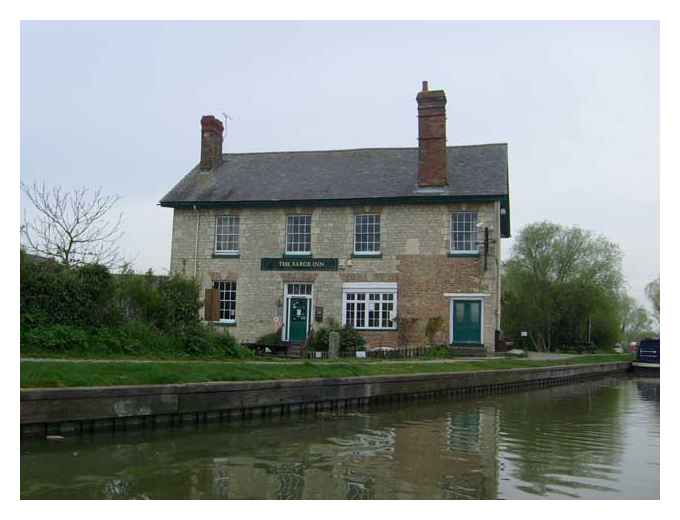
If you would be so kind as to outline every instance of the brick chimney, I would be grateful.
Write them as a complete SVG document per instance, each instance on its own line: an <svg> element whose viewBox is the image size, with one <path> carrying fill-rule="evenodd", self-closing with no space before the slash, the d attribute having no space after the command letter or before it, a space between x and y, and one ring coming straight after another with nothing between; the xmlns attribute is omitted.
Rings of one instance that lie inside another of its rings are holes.
<svg viewBox="0 0 680 520"><path fill-rule="evenodd" d="M448 184L446 137L446 115L445 111L446 97L443 90L429 90L427 81L422 82L422 91L417 94L418 114L418 131L419 149L417 183L419 187L442 187Z"/></svg>
<svg viewBox="0 0 680 520"><path fill-rule="evenodd" d="M221 121L212 115L206 115L201 118L201 146L200 169L203 171L211 170L220 165L222 161L223 125Z"/></svg>

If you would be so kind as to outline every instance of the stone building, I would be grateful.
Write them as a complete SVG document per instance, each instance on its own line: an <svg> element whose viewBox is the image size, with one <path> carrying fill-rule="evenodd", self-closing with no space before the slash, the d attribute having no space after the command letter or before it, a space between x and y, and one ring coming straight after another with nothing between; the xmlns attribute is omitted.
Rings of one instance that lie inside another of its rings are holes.
<svg viewBox="0 0 680 520"><path fill-rule="evenodd" d="M312 330L332 323L353 325L368 341L368 347L407 345L442 344L476 346L493 352L495 332L500 324L500 265L501 239L510 236L507 144L446 146L446 98L443 90L429 90L426 81L417 96L419 147L260 153L222 153L223 124L212 115L201 118L201 160L159 203L173 209L171 272L196 278L205 292L204 320L229 329L240 341L251 342L266 334L278 331L283 342L303 343Z"/></svg>

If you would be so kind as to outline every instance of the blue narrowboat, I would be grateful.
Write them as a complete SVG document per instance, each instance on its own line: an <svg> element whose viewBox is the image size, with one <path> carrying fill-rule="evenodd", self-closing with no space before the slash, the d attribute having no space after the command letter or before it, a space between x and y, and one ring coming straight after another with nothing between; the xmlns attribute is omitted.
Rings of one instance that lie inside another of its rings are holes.
<svg viewBox="0 0 680 520"><path fill-rule="evenodd" d="M660 368L660 338L654 338L652 339L645 339L641 340L637 349L636 357L633 366L636 371L654 371L658 372Z"/></svg>

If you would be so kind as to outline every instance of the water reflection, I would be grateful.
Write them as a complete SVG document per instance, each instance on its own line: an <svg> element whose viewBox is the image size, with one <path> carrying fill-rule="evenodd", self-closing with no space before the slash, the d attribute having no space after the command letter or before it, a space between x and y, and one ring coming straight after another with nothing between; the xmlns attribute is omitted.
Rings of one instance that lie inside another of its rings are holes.
<svg viewBox="0 0 680 520"><path fill-rule="evenodd" d="M330 414L309 418L296 417L255 423L199 426L184 430L108 434L69 439L57 444L40 441L23 442L21 461L21 498L216 498L321 499L426 498L439 499L482 498L658 498L659 466L659 380L617 377L559 387L469 400L428 401L337 416Z"/></svg>

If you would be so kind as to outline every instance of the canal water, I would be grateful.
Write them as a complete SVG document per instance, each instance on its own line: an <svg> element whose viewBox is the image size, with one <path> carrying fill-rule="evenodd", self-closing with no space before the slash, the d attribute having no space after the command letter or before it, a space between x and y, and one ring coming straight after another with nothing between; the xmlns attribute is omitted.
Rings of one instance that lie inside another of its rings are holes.
<svg viewBox="0 0 680 520"><path fill-rule="evenodd" d="M62 441L28 440L21 443L21 498L116 498L347 499L501 499L574 498L601 499L659 499L660 379L656 378L613 376L569 385L466 399L441 399L380 406L367 411L267 419L256 422L197 425L171 430L106 433L67 438Z"/></svg>

